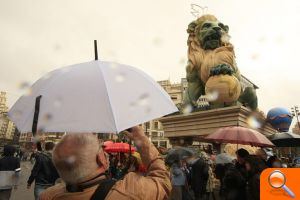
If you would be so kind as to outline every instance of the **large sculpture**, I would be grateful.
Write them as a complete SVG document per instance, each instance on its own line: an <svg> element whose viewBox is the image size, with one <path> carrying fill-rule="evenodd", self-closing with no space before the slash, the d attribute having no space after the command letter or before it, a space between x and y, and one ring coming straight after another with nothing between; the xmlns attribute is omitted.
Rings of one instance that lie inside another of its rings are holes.
<svg viewBox="0 0 300 200"><path fill-rule="evenodd" d="M189 35L187 43L188 43L188 64L186 68L186 75L188 83L188 87L185 96L184 105L190 105L194 108L197 107L197 102L200 97L205 95L209 97L210 104L226 106L232 105L238 102L238 101L254 110L257 108L257 100L254 88L242 88L240 80L241 80L240 72L236 64L233 45L229 41L230 38L228 34L229 27L220 22L214 15L204 15L189 24L187 31Z"/></svg>

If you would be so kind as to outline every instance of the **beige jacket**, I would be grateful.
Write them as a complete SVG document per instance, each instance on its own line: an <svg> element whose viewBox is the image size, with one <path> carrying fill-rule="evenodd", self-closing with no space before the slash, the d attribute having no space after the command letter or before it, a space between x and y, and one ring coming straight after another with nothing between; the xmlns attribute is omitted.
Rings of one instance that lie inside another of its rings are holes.
<svg viewBox="0 0 300 200"><path fill-rule="evenodd" d="M148 171L146 176L142 176L136 173L130 173L125 176L123 180L118 181L113 187L107 195L106 200L115 200L132 199L136 200L140 199L145 200L160 200L167 199L170 193L171 189L171 185L168 171L167 171L163 160L159 158L159 154L157 150L149 140L146 136L144 136L138 140L142 143L140 151L141 157L143 161L148 167ZM40 195L40 200L81 200L90 199L93 194L98 186L95 186L87 189L82 192L70 193L66 191L64 184L58 184L48 189Z"/></svg>

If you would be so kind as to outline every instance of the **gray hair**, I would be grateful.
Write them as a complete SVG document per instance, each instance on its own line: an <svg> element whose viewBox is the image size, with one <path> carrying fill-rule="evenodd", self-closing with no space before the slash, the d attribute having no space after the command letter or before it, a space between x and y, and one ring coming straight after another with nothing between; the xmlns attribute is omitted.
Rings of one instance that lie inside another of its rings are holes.
<svg viewBox="0 0 300 200"><path fill-rule="evenodd" d="M99 151L100 146L99 142L97 138L94 134L86 133L71 133L65 135L62 139L56 146L53 152L53 161L61 177L66 183L70 184L74 184L78 183L88 176L95 172L95 170L99 167L97 163L97 155Z"/></svg>

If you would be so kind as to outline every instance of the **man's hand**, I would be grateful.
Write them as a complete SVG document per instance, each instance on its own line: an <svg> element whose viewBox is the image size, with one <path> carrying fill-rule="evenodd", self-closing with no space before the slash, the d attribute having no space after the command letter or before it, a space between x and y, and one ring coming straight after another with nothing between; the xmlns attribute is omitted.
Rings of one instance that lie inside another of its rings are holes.
<svg viewBox="0 0 300 200"><path fill-rule="evenodd" d="M28 184L27 187L27 189L30 189L31 187L32 186Z"/></svg>
<svg viewBox="0 0 300 200"><path fill-rule="evenodd" d="M127 137L131 139L136 143L140 143L138 142L140 139L141 138L146 137L143 129L141 126L137 126L130 128L130 132L126 131L124 131L124 133ZM135 144L137 145L139 144Z"/></svg>

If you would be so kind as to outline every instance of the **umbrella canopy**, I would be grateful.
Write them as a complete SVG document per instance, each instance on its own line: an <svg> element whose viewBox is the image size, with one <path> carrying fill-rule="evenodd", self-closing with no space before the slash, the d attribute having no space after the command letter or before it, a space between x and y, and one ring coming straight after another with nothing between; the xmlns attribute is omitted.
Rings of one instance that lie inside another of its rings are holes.
<svg viewBox="0 0 300 200"><path fill-rule="evenodd" d="M166 164L170 166L174 163L175 163L183 159L194 156L195 154L194 150L189 148L183 147L176 147L176 148L169 150L169 151L165 159Z"/></svg>
<svg viewBox="0 0 300 200"><path fill-rule="evenodd" d="M130 148L129 144L125 143L112 143L114 144L110 144L105 147L104 150L105 151L108 153L115 153L119 152L128 153L130 152ZM131 147L131 151L132 153L135 152L135 149L132 145Z"/></svg>
<svg viewBox="0 0 300 200"><path fill-rule="evenodd" d="M178 111L168 94L150 77L142 71L130 66L114 63L95 60L97 61L88 62L74 65L61 68L47 74L36 82L31 87L30 94L21 96L8 113L10 118L16 125L20 132L34 132L33 127L33 121L37 121L37 130L45 132L88 132L117 133L129 128L153 119Z"/></svg>
<svg viewBox="0 0 300 200"><path fill-rule="evenodd" d="M270 137L268 138L278 147L300 147L300 135L295 134L290 132L279 132L281 133L276 133L274 134Z"/></svg>
<svg viewBox="0 0 300 200"><path fill-rule="evenodd" d="M222 128L218 130L214 133L210 135L205 138L206 140L221 143L245 144L247 145L263 147L270 147L274 146L274 144L268 140L265 136L258 132L254 130L248 128L240 127L234 126L236 127L230 127Z"/></svg>
<svg viewBox="0 0 300 200"><path fill-rule="evenodd" d="M222 154L218 154L215 159L216 164L222 164L233 163L234 158L228 154L226 153L220 153Z"/></svg>

